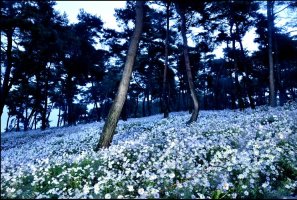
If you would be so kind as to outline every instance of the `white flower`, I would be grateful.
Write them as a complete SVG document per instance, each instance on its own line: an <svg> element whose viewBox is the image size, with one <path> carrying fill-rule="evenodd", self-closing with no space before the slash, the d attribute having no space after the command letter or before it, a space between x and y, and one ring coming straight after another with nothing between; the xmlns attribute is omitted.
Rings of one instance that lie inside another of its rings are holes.
<svg viewBox="0 0 297 200"><path fill-rule="evenodd" d="M139 188L138 190L138 194L141 195L143 195L145 191L144 190L143 188Z"/></svg>
<svg viewBox="0 0 297 200"><path fill-rule="evenodd" d="M284 135L281 133L278 134L278 135L280 139L284 139Z"/></svg>
<svg viewBox="0 0 297 200"><path fill-rule="evenodd" d="M232 195L231 195L234 200L237 196L237 194L236 193L232 193Z"/></svg>
<svg viewBox="0 0 297 200"><path fill-rule="evenodd" d="M15 192L15 188L8 188L6 189L7 193L14 193Z"/></svg>
<svg viewBox="0 0 297 200"><path fill-rule="evenodd" d="M127 187L129 192L133 192L134 190L133 186L132 185L128 185Z"/></svg>
<svg viewBox="0 0 297 200"><path fill-rule="evenodd" d="M111 195L109 193L105 194L105 197L103 198L107 199L111 199Z"/></svg>
<svg viewBox="0 0 297 200"><path fill-rule="evenodd" d="M247 188L247 185L242 185L242 188L245 189Z"/></svg>
<svg viewBox="0 0 297 200"><path fill-rule="evenodd" d="M121 195L120 195L116 198L119 199L123 199L125 197Z"/></svg>
<svg viewBox="0 0 297 200"><path fill-rule="evenodd" d="M229 184L226 182L223 183L223 188L224 190L228 190L229 188Z"/></svg>
<svg viewBox="0 0 297 200"><path fill-rule="evenodd" d="M205 196L203 194L199 193L197 193L200 199L205 199Z"/></svg>
<svg viewBox="0 0 297 200"><path fill-rule="evenodd" d="M242 175L241 173L238 177L239 179L243 179L244 177L243 173Z"/></svg>
<svg viewBox="0 0 297 200"><path fill-rule="evenodd" d="M97 194L99 193L100 188L99 187L99 183L96 183L94 186L94 193Z"/></svg>
<svg viewBox="0 0 297 200"><path fill-rule="evenodd" d="M168 175L170 176L169 177L172 179L176 176L174 175L176 174L172 173Z"/></svg>
<svg viewBox="0 0 297 200"><path fill-rule="evenodd" d="M269 185L266 181L265 183L262 184L262 187L265 188Z"/></svg>
<svg viewBox="0 0 297 200"><path fill-rule="evenodd" d="M88 194L90 189L86 184L83 188L83 192L84 194Z"/></svg>
<svg viewBox="0 0 297 200"><path fill-rule="evenodd" d="M246 191L245 190L244 195L248 196L246 195L249 195L249 193L250 192Z"/></svg>
<svg viewBox="0 0 297 200"><path fill-rule="evenodd" d="M184 186L178 182L177 183L177 188L182 188Z"/></svg>
<svg viewBox="0 0 297 200"><path fill-rule="evenodd" d="M158 178L157 177L154 173L153 175L149 177L149 180L153 180L152 181Z"/></svg>

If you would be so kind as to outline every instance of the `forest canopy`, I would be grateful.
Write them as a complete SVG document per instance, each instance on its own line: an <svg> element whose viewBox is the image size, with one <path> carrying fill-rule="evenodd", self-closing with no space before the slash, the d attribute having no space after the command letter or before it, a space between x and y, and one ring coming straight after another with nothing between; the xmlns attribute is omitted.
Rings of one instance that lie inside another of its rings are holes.
<svg viewBox="0 0 297 200"><path fill-rule="evenodd" d="M192 93L196 95L199 103L199 110L228 109L242 109L268 104L273 106L282 105L286 102L295 100L297 92L297 61L296 2L292 1L273 1L271 5L264 1L188 1L184 4L177 1L147 1L144 6L144 25L134 65L126 101L121 112L121 119L178 111L193 110ZM55 1L1 1L1 61L0 110L2 119L4 107L8 110L6 123L1 125L7 131L16 131L40 128L45 129L51 126L67 126L106 119L120 82L127 53L135 22L135 1L127 1L126 6L115 10L116 21L121 27L121 31L105 28L101 18L81 10L77 17L78 23L69 23L67 16L54 9ZM189 60L193 82L193 92L189 89L183 46L181 19L177 7L177 3L184 14L186 36L191 43L188 47ZM248 42L258 44L258 50L251 52L243 43L243 39L249 31L255 31L255 39ZM54 109L58 110L57 124L50 123L50 115ZM214 53L218 47L223 47L223 57L219 58ZM276 24L285 19L285 24L280 27ZM167 18L170 24L167 28ZM166 73L163 72L166 64ZM270 15L266 13L270 9Z"/></svg>

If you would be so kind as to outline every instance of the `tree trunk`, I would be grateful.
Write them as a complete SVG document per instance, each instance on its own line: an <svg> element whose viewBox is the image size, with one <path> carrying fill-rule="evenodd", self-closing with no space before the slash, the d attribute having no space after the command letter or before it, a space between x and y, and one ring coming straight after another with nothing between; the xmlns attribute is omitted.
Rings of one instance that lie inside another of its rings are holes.
<svg viewBox="0 0 297 200"><path fill-rule="evenodd" d="M60 105L59 107L58 118L57 123L57 127L61 126L60 125L61 111Z"/></svg>
<svg viewBox="0 0 297 200"><path fill-rule="evenodd" d="M272 36L274 28L273 29L274 24L273 7L273 2L271 1L267 1L267 8L268 26L268 49L269 67L269 102L270 106L275 107L276 107L277 103L276 105L275 87L274 78L274 66L273 62L272 41Z"/></svg>
<svg viewBox="0 0 297 200"><path fill-rule="evenodd" d="M186 123L189 124L196 121L197 121L198 116L199 112L199 105L195 90L193 82L193 79L191 69L188 52L188 47L186 33L186 27L185 10L178 4L180 3L176 3L177 12L179 13L181 20L181 30L183 41L183 49L185 62L187 75L188 79L189 87L190 91L194 106L194 110L193 111L190 120Z"/></svg>
<svg viewBox="0 0 297 200"><path fill-rule="evenodd" d="M147 94L147 106L148 116L151 116L151 109L150 102L151 102L149 97L150 95L149 91Z"/></svg>
<svg viewBox="0 0 297 200"><path fill-rule="evenodd" d="M167 78L168 60L168 46L169 40L168 42L169 36L169 10L170 2L167 2L166 9L166 31L165 48L165 61L163 77L163 93L162 91L163 96L162 103L163 103L162 107L163 107L162 109L164 113L164 118L168 118L169 116L169 105L168 99L169 99L168 95Z"/></svg>
<svg viewBox="0 0 297 200"><path fill-rule="evenodd" d="M45 130L47 127L47 119L46 115L47 113L48 97L48 76L47 67L45 70L45 88L44 103L45 101L44 105L45 103L42 113L42 123L41 130Z"/></svg>
<svg viewBox="0 0 297 200"><path fill-rule="evenodd" d="M136 98L136 103L134 113L134 117L136 118L137 117L138 107L138 103L139 99L138 98L138 94Z"/></svg>
<svg viewBox="0 0 297 200"><path fill-rule="evenodd" d="M144 94L142 105L142 109L143 117L147 116L146 115L145 108L145 98L146 100L145 91Z"/></svg>
<svg viewBox="0 0 297 200"><path fill-rule="evenodd" d="M142 31L143 23L143 13L145 1L136 1L136 18L135 29L132 37L127 56L122 77L118 90L118 92L113 103L108 115L107 120L104 125L103 130L98 143L95 149L96 152L101 148L106 148L110 146L121 112L124 102L125 102L129 85L136 54Z"/></svg>
<svg viewBox="0 0 297 200"><path fill-rule="evenodd" d="M17 125L16 132L19 132L20 130L20 117L18 113L17 120Z"/></svg>
<svg viewBox="0 0 297 200"><path fill-rule="evenodd" d="M92 92L95 107L97 116L97 119L95 120L100 121L101 120L100 117L100 111L97 104L98 103L98 99L96 95L97 94L93 94ZM96 90L94 89L94 85L93 81L91 82L92 86L92 91Z"/></svg>

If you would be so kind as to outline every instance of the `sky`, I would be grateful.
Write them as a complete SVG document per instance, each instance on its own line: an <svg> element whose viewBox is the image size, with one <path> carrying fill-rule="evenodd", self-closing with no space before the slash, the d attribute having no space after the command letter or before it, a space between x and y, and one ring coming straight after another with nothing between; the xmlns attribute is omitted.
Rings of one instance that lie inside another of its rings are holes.
<svg viewBox="0 0 297 200"><path fill-rule="evenodd" d="M65 12L68 16L70 23L74 23L78 22L77 17L80 8L82 8L87 12L101 17L102 21L104 22L104 26L109 28L118 29L119 27L117 26L116 19L114 16L114 9L117 8L121 8L125 7L126 1L59 1L55 2L57 3L54 7L54 8L62 13L64 13Z"/></svg>
<svg viewBox="0 0 297 200"><path fill-rule="evenodd" d="M81 7L88 13L96 15L101 17L101 18L104 23L104 27L119 30L121 28L117 25L115 16L114 15L115 13L114 8L124 8L127 1L57 1L54 9L58 11L62 14L65 12L68 17L70 23L77 23L78 21L77 16ZM254 44L253 40L255 36L253 31L247 33L243 40L243 46L247 48L249 51L253 51L257 49L257 44ZM7 110L5 107L3 114L1 118L1 132L3 132L6 127L7 114ZM51 126L56 126L57 120L58 110L54 108L50 116L50 120L52 121ZM223 57L222 48L219 48L214 51L214 54L218 57ZM192 46L190 42L188 46Z"/></svg>

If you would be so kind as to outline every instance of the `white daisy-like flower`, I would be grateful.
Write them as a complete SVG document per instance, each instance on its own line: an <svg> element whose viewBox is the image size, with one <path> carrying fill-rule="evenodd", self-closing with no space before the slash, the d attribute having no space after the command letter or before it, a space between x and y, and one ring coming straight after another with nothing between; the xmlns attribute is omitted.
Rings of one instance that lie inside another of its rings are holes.
<svg viewBox="0 0 297 200"><path fill-rule="evenodd" d="M229 183L225 182L223 184L223 188L224 190L228 190L229 188Z"/></svg>
<svg viewBox="0 0 297 200"><path fill-rule="evenodd" d="M169 176L172 180L175 176L175 174L174 173L170 173Z"/></svg>
<svg viewBox="0 0 297 200"><path fill-rule="evenodd" d="M247 188L247 185L242 185L242 188L245 189Z"/></svg>
<svg viewBox="0 0 297 200"><path fill-rule="evenodd" d="M262 187L265 188L269 185L266 181L265 183L262 184Z"/></svg>
<svg viewBox="0 0 297 200"><path fill-rule="evenodd" d="M99 183L96 183L94 186L94 193L97 194L99 193L100 188L99 187Z"/></svg>
<svg viewBox="0 0 297 200"><path fill-rule="evenodd" d="M111 199L111 195L108 193L106 194L105 194L104 198L107 199Z"/></svg>
<svg viewBox="0 0 297 200"><path fill-rule="evenodd" d="M132 185L128 185L127 187L129 192L133 192L134 191L134 187Z"/></svg>
<svg viewBox="0 0 297 200"><path fill-rule="evenodd" d="M90 189L89 186L85 185L83 188L83 194L85 194L85 195L89 193Z"/></svg>
<svg viewBox="0 0 297 200"><path fill-rule="evenodd" d="M239 174L238 177L239 179L243 179L244 177L244 175L243 174Z"/></svg>
<svg viewBox="0 0 297 200"><path fill-rule="evenodd" d="M143 195L145 191L144 190L143 188L139 188L138 190L138 194L141 195Z"/></svg>
<svg viewBox="0 0 297 200"><path fill-rule="evenodd" d="M157 177L154 173L153 176L152 174L149 178L149 180L153 180L152 181L158 178Z"/></svg>

